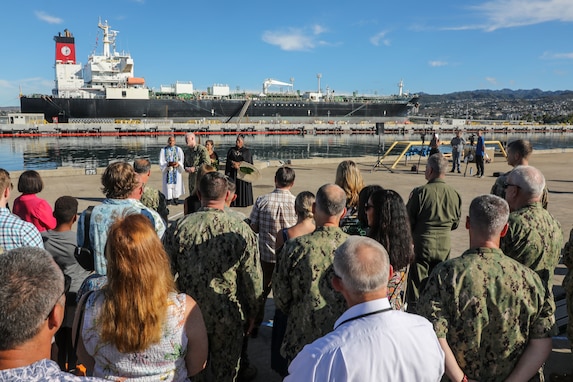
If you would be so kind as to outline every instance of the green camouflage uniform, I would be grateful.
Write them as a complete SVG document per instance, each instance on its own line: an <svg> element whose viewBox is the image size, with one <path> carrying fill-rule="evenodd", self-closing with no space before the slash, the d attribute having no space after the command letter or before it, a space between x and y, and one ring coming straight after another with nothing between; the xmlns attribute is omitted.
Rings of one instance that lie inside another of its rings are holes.
<svg viewBox="0 0 573 382"><path fill-rule="evenodd" d="M140 202L147 207L152 209L159 213L159 214L167 224L168 220L169 210L167 207L166 199L164 194L158 190L150 186L146 185L145 189L141 197Z"/></svg>
<svg viewBox="0 0 573 382"><path fill-rule="evenodd" d="M505 199L506 188L505 187L505 183L511 171L509 171L499 176L492 187L490 193ZM547 209L548 203L548 190L546 186L543 190L541 202L544 209Z"/></svg>
<svg viewBox="0 0 573 382"><path fill-rule="evenodd" d="M563 288L565 289L567 301L568 322L567 329L567 336L570 342L573 344L573 228L570 233L569 240L565 245L563 249L563 263L567 266L568 270L566 275L562 283Z"/></svg>
<svg viewBox="0 0 573 382"><path fill-rule="evenodd" d="M503 254L500 249L485 248L467 250L460 257L449 260L437 266L429 278L426 287L421 293L417 308L418 313L432 321L438 338L445 338L450 346L458 364L469 379L484 381L504 381L515 367L526 347L529 339L546 338L556 334L554 314L555 307L553 299L547 291L538 275L533 271Z"/></svg>
<svg viewBox="0 0 573 382"><path fill-rule="evenodd" d="M242 350L244 326L249 317L254 317L260 304L262 292L262 272L260 267L257 237L247 224L236 217L217 209L202 208L198 211L188 215L170 226L164 238L165 247L172 260L174 271L178 273L177 285L180 290L196 300L202 311L208 333L210 350L210 360L216 381L234 381L237 375Z"/></svg>
<svg viewBox="0 0 573 382"><path fill-rule="evenodd" d="M189 195L193 195L196 190L196 186L197 170L199 166L211 164L211 160L206 148L198 143L192 150L189 146L184 154L184 168L186 169L189 167L195 167L196 171L193 173L189 173L188 183L189 189Z"/></svg>
<svg viewBox="0 0 573 382"><path fill-rule="evenodd" d="M287 241L278 256L272 279L273 296L276 307L288 316L286 331L281 348L281 354L290 362L305 345L332 331L335 322L346 309L344 297L331 287L331 280L334 273L332 266L334 250L345 241L349 236L338 227L319 227L312 233Z"/></svg>
<svg viewBox="0 0 573 382"><path fill-rule="evenodd" d="M458 227L461 215L461 206L462 202L460 194L443 180L438 178L430 181L425 185L418 187L413 190L407 203L407 209L412 229L415 255L415 262L410 266L407 289L407 301L410 306L409 310L415 310L415 303L428 276L435 266L449 257L451 248L450 239L450 231Z"/></svg>
<svg viewBox="0 0 573 382"><path fill-rule="evenodd" d="M509 226L507 234L501 238L500 249L508 256L537 272L544 283L552 291L554 272L559 260L563 243L563 236L560 223L546 210L542 208L541 203L533 203L510 213L508 222Z"/></svg>

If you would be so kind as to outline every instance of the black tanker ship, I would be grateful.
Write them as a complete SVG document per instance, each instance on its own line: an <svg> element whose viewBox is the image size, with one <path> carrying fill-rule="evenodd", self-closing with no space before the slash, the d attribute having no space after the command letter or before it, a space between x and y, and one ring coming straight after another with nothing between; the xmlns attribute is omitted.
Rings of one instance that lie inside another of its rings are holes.
<svg viewBox="0 0 573 382"><path fill-rule="evenodd" d="M227 85L215 85L204 92L194 91L192 83L177 83L170 86L163 86L156 92L146 87L143 78L134 77L133 60L129 54L112 51L117 32L110 30L108 24L99 22L98 27L103 30L103 55L90 55L87 63L83 68L76 62L74 37L67 31L53 38L56 42L55 85L51 95L20 96L21 113L43 113L46 121L62 123L90 119L168 119L178 122L186 122L192 120L231 122L282 121L309 123L321 121L378 122L407 116L412 109L418 107L418 96L403 94L401 81L399 85L399 94L395 96L381 96L335 95L327 89L326 94L320 91L320 75L316 75L319 83L317 92L294 92L293 84L269 79L265 80L261 94L231 93ZM271 86L288 87L286 92L272 93L267 90Z"/></svg>

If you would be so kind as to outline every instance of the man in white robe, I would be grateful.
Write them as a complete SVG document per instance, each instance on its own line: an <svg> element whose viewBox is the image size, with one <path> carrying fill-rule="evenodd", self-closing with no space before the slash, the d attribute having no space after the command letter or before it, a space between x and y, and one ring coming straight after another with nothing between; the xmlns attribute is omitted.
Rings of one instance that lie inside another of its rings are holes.
<svg viewBox="0 0 573 382"><path fill-rule="evenodd" d="M184 171L184 155L183 150L175 145L175 137L171 135L168 139L168 145L161 149L159 161L160 167L162 174L163 193L165 194L167 200L167 204L177 205L179 201L179 197L185 192L184 185L182 178L182 174Z"/></svg>

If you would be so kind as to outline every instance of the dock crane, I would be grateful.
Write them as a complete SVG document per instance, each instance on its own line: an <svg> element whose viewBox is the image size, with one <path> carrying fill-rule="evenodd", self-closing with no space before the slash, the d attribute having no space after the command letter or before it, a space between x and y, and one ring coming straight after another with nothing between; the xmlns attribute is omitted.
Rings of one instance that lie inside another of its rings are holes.
<svg viewBox="0 0 573 382"><path fill-rule="evenodd" d="M274 86L272 85L281 86L286 86L290 87L290 92L294 92L294 86L292 78L290 83L280 81L272 79L268 78L270 79L266 79L263 83L263 90L262 95L267 95L269 86Z"/></svg>

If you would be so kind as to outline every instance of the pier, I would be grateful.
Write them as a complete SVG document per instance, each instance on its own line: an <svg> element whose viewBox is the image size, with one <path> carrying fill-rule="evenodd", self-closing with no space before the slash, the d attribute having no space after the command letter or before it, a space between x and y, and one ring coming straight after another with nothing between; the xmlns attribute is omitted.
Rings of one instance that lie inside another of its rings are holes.
<svg viewBox="0 0 573 382"><path fill-rule="evenodd" d="M359 134L377 135L376 123L341 124L309 124L305 125L284 123L279 124L251 123L234 124L212 123L175 123L169 120L131 120L127 121L119 120L112 120L106 121L98 120L93 122L55 123L0 124L0 137L23 138L50 136L72 137L77 136L142 136L183 135L188 132L193 132L199 135L235 135L239 134L250 135L303 135L307 134L324 135ZM403 123L386 123L379 135L430 136L435 133L442 134L446 136L453 135L456 130L461 130L464 136L475 134L480 130L487 134L562 134L573 133L573 125L516 125L500 124L478 125L417 124Z"/></svg>

